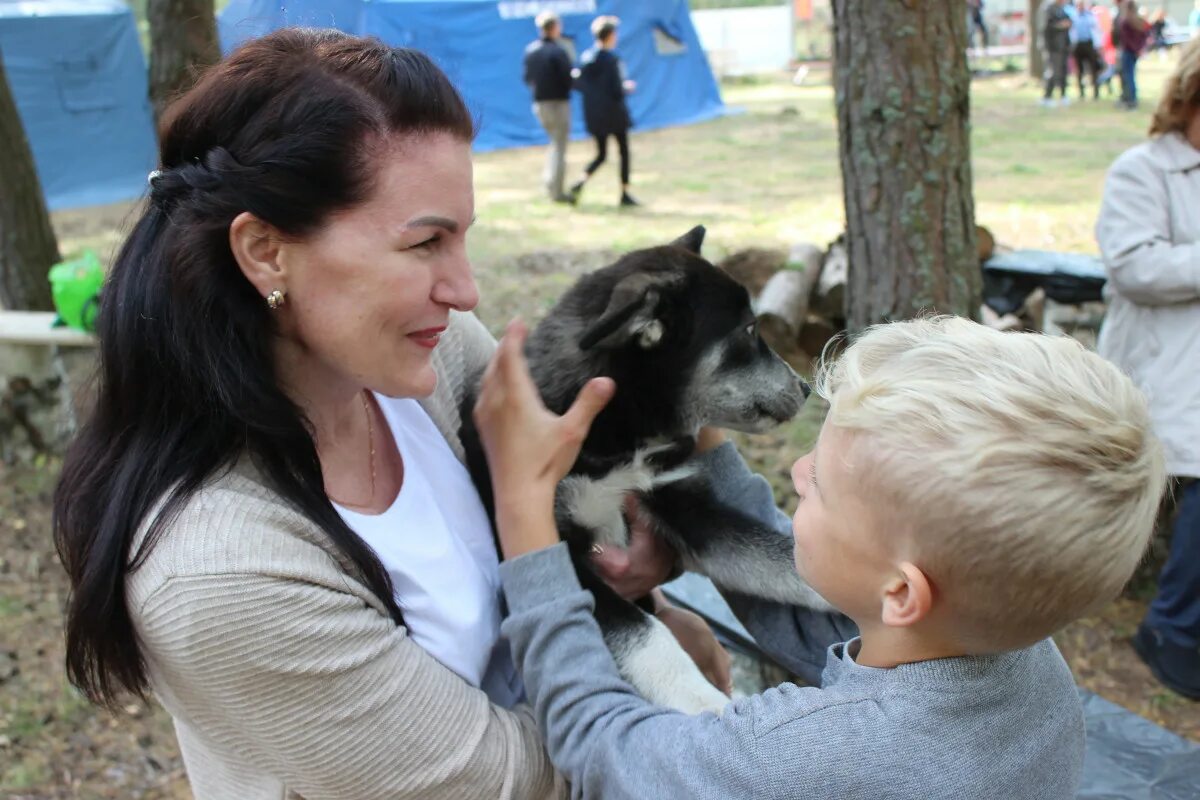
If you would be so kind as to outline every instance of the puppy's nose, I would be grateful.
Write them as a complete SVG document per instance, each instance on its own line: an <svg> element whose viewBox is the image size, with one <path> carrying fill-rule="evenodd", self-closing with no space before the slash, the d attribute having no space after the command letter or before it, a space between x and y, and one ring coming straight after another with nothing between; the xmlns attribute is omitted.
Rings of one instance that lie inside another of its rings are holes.
<svg viewBox="0 0 1200 800"><path fill-rule="evenodd" d="M798 377L797 380L802 395L805 400L811 395L811 387L802 379Z"/></svg>

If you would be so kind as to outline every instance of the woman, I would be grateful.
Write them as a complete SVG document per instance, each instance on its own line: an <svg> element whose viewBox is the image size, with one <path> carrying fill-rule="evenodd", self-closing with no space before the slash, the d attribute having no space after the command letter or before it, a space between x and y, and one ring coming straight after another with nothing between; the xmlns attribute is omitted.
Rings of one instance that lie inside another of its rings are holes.
<svg viewBox="0 0 1200 800"><path fill-rule="evenodd" d="M1125 369L1146 392L1158 434L1165 447L1168 470L1175 478L1177 509L1170 554L1159 580L1159 590L1134 640L1135 648L1161 682L1183 695L1200 700L1200 482L1200 373L1194 366L1200 363L1200 39L1185 46L1178 65L1168 80L1150 129L1151 139L1121 154L1108 173L1096 233L1108 274L1109 307L1099 340L1099 351Z"/></svg>
<svg viewBox="0 0 1200 800"><path fill-rule="evenodd" d="M102 357L97 407L67 457L55 499L55 538L73 587L67 617L68 674L91 700L113 706L122 692L154 693L172 715L194 794L206 798L565 797L527 713L516 707L522 691L500 634L498 567L487 517L459 459L458 410L467 377L484 368L495 343L470 312L479 298L466 256L465 234L473 219L470 112L444 75L423 54L333 32L283 30L251 42L209 72L167 112L162 125L161 170L152 174L149 202L111 269L98 326ZM625 575L627 592L645 592L654 581ZM651 572L670 568L669 559L650 555Z"/></svg>
<svg viewBox="0 0 1200 800"><path fill-rule="evenodd" d="M629 194L630 172L630 160L628 133L632 123L625 99L626 94L634 90L635 82L624 78L623 64L615 52L618 38L618 18L614 16L600 16L593 21L591 28L596 44L582 55L577 87L582 94L586 128L596 141L597 155L586 167L583 177L570 188L570 197L576 200L588 180L605 161L607 154L607 141L610 136L616 139L620 160L621 197L618 204L623 207L638 206L638 202Z"/></svg>
<svg viewBox="0 0 1200 800"><path fill-rule="evenodd" d="M1150 23L1141 15L1136 0L1126 0L1119 17L1120 72L1122 81L1122 95L1121 104L1128 110L1136 109L1138 105L1136 78L1136 69L1138 60L1145 49L1151 33Z"/></svg>

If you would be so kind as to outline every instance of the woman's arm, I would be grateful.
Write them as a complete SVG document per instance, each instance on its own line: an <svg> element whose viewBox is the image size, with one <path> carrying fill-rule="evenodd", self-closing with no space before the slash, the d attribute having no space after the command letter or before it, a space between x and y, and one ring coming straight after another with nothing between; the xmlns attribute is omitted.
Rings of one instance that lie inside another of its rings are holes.
<svg viewBox="0 0 1200 800"><path fill-rule="evenodd" d="M1176 243L1171 240L1170 208L1164 174L1150 162L1143 150L1134 150L1122 155L1114 164L1107 177L1101 209L1096 227L1096 235L1113 289L1134 303L1152 306L1200 300L1200 242Z"/></svg>
<svg viewBox="0 0 1200 800"><path fill-rule="evenodd" d="M328 571L300 574L215 574L168 578L146 598L137 616L156 691L183 714L187 726L213 746L227 750L231 757L275 778L306 799L417 797L560 798L568 790L549 762L531 718L491 705L483 692L467 684L421 649L385 614L365 602L370 593L350 591L356 585L330 561Z"/></svg>

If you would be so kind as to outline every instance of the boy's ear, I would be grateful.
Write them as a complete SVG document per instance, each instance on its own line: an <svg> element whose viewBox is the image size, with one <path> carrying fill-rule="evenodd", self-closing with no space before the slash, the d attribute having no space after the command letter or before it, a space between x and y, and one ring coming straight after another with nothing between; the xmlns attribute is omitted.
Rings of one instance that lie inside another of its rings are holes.
<svg viewBox="0 0 1200 800"><path fill-rule="evenodd" d="M884 592L881 622L892 627L905 627L913 625L927 617L932 609L933 601L933 589L930 581L920 568L909 562L902 562L898 567L898 572L885 588Z"/></svg>

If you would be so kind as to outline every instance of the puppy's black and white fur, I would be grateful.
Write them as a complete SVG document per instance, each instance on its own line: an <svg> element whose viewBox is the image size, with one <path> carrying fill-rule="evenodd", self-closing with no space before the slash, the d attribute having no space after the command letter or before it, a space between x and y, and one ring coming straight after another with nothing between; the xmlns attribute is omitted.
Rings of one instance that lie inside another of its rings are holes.
<svg viewBox="0 0 1200 800"><path fill-rule="evenodd" d="M525 350L535 382L548 409L563 414L588 380L602 375L615 378L617 393L596 419L573 470L560 484L556 499L556 517L560 533L569 546L582 585L595 595L595 614L622 676L650 701L691 713L722 708L728 699L707 682L660 621L612 591L594 572L588 555L594 544L624 546L629 536L621 505L627 493L637 492L654 530L680 554L683 568L706 575L722 588L799 605L829 607L795 572L791 541L715 499L704 478L688 462L700 427L708 425L750 432L764 431L796 415L809 388L760 338L747 290L698 254L706 230L698 226L670 245L635 251L579 280L529 335ZM495 511L485 457L472 421L473 393L464 402L462 436L469 470L489 512Z"/></svg>

